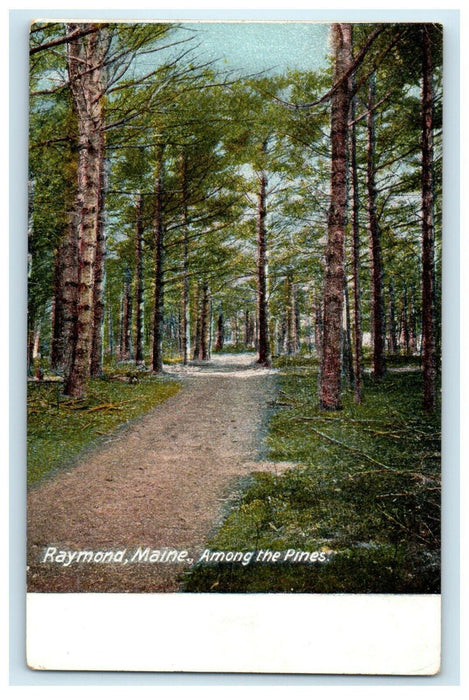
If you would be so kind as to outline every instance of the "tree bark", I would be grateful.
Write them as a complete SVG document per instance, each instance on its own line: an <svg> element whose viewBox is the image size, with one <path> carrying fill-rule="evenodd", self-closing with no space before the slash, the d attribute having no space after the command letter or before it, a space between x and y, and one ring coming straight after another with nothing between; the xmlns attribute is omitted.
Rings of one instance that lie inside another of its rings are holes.
<svg viewBox="0 0 469 700"><path fill-rule="evenodd" d="M407 286L405 282L402 297L401 323L400 326L401 346L403 346L405 354L409 354L410 343L409 332L408 309Z"/></svg>
<svg viewBox="0 0 469 700"><path fill-rule="evenodd" d="M394 286L391 281L389 284L388 316L389 340L389 350L390 354L394 355L398 353L398 344L396 322L395 301Z"/></svg>
<svg viewBox="0 0 469 700"><path fill-rule="evenodd" d="M216 335L216 339L214 347L214 351L222 351L224 344L224 317L222 309L220 307L217 318Z"/></svg>
<svg viewBox="0 0 469 700"><path fill-rule="evenodd" d="M350 100L350 88L348 80L343 80L333 95L331 101L331 138L332 152L331 175L331 198L328 221L328 234L326 248L326 262L324 291L323 342L319 398L320 408L326 410L340 410L342 406L341 401L341 359L344 270L344 243L346 220L347 182L347 128ZM333 84L335 85L352 65L351 24L333 24L332 29L332 39L334 50L334 59Z"/></svg>
<svg viewBox="0 0 469 700"><path fill-rule="evenodd" d="M121 360L126 361L132 358L132 308L131 275L130 269L126 268L124 276L123 310L122 313L122 335L121 356Z"/></svg>
<svg viewBox="0 0 469 700"><path fill-rule="evenodd" d="M354 400L356 404L360 404L362 400L362 384L363 362L362 337L361 308L360 265L360 240L359 207L358 174L356 148L355 105L356 101L354 96L351 102L351 121L352 125L350 135L350 152L352 219L352 277L353 299L353 366Z"/></svg>
<svg viewBox="0 0 469 700"><path fill-rule="evenodd" d="M210 334L210 290L208 282L204 281L202 291L201 315L200 346L199 359L204 360L210 359L210 340L209 342Z"/></svg>
<svg viewBox="0 0 469 700"><path fill-rule="evenodd" d="M434 232L433 209L433 74L432 48L428 25L422 25L422 90L421 95L422 117L422 351L423 373L423 407L425 411L431 412L435 409L436 395L436 354L435 331L435 292L434 269Z"/></svg>
<svg viewBox="0 0 469 700"><path fill-rule="evenodd" d="M93 307L92 345L91 349L90 370L90 376L99 376L102 372L104 301L105 265L106 242L105 219L104 205L105 201L105 179L104 140L104 132L101 132L100 177L97 215L96 230L97 228L96 250L94 264Z"/></svg>
<svg viewBox="0 0 469 700"><path fill-rule="evenodd" d="M76 226L78 272L76 313L75 313L70 366L66 368L66 374L64 384L64 394L80 398L85 392L90 368L91 350L91 336L93 324L93 308L94 266L97 242L97 226L100 203L101 175L103 141L101 132L103 125L103 70L102 63L106 47L100 32L96 31L84 37L70 41L68 53L68 67L70 88L78 124L78 154ZM72 24L69 27L70 32L76 31L80 25Z"/></svg>
<svg viewBox="0 0 469 700"><path fill-rule="evenodd" d="M270 367L271 363L268 330L267 280L267 251L265 218L266 220L266 196L267 178L265 172L261 172L260 178L258 196L257 219L257 300L258 334L258 352L257 363L266 367ZM266 147L263 143L263 152Z"/></svg>
<svg viewBox="0 0 469 700"><path fill-rule="evenodd" d="M164 260L164 232L163 209L163 162L164 148L159 145L157 156L157 169L155 175L155 208L154 229L155 251L154 276L154 306L153 329L152 366L153 373L161 373L163 370L163 354L162 350L164 326L164 274L163 270Z"/></svg>
<svg viewBox="0 0 469 700"><path fill-rule="evenodd" d="M182 304L182 349L183 365L187 365L190 352L190 345L189 341L190 337L189 320L189 240L188 233L187 188L186 157L184 151L182 151L180 157L181 204L182 210L183 244L183 281Z"/></svg>
<svg viewBox="0 0 469 700"><path fill-rule="evenodd" d="M135 324L136 328L135 345L135 361L136 365L140 365L144 363L143 341L144 291L143 282L143 198L139 193L136 203L136 224L135 247Z"/></svg>
<svg viewBox="0 0 469 700"><path fill-rule="evenodd" d="M369 87L367 121L367 208L372 270L372 325L373 347L373 359L372 368L373 376L377 379L383 378L386 372L385 353L385 322L383 284L383 271L381 245L381 237L376 208L375 159L375 134L374 115L375 93L375 73L370 76Z"/></svg>

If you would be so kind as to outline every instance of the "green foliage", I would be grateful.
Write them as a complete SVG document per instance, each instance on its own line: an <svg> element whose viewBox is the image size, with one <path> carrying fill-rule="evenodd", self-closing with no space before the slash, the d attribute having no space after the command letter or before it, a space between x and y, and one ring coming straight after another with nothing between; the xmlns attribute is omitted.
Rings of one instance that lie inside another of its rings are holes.
<svg viewBox="0 0 469 700"><path fill-rule="evenodd" d="M440 449L439 419L423 415L420 406L421 375L415 371L391 372L382 385L366 379L366 401L357 407L351 395L345 394L343 411L339 414L317 411L316 377L310 370L300 373L291 369L282 376L280 406L271 421L268 441L271 459L297 462L298 466L278 475L266 473L253 474L249 486L208 546L215 550L247 551L265 549L284 551L291 548L303 551L323 551L329 558L328 563L294 564L198 564L183 583L186 591L252 592L275 591L354 593L426 593L439 591Z"/></svg>
<svg viewBox="0 0 469 700"><path fill-rule="evenodd" d="M176 382L151 378L141 373L129 371L114 378L109 374L100 379L90 381L86 399L71 400L61 395L62 382L28 382L28 484L33 484L53 474L59 469L69 469L86 448L95 446L97 440L115 433L117 429L161 403L177 392L180 387Z"/></svg>

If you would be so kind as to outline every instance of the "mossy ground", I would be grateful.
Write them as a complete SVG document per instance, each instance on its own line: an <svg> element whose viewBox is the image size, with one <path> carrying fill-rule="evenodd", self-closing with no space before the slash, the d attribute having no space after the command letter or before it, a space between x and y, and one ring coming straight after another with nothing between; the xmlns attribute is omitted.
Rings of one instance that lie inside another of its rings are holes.
<svg viewBox="0 0 469 700"><path fill-rule="evenodd" d="M28 484L32 485L61 469L66 468L88 447L104 436L110 435L122 425L144 413L167 399L178 391L180 387L176 382L142 375L138 377L131 373L127 376L119 378L108 375L103 378L90 381L85 400L71 400L61 394L62 382L28 382L28 428L27 433L28 455Z"/></svg>
<svg viewBox="0 0 469 700"><path fill-rule="evenodd" d="M296 564L198 564L183 581L184 591L253 592L378 593L434 593L439 591L440 505L440 412L429 418L421 409L422 384L421 373L401 368L378 383L367 375L363 404L356 406L351 391L344 391L344 409L338 413L320 412L317 406L317 373L310 368L296 368L291 364L282 370L278 403L271 421L268 442L271 459L297 462L298 466L279 475L263 473L253 475L248 486L214 538L206 545L213 550L231 551L288 550L327 552L328 563Z"/></svg>

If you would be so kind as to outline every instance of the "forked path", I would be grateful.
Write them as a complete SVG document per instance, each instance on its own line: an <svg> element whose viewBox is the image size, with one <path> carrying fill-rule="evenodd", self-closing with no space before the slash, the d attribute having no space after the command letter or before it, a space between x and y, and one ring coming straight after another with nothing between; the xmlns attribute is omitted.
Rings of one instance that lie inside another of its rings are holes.
<svg viewBox="0 0 469 700"><path fill-rule="evenodd" d="M238 488L240 478L254 471L281 471L288 464L267 462L263 451L269 407L275 396L275 372L254 366L252 355L221 355L208 363L187 368L175 367L170 373L184 385L180 392L127 427L71 470L56 477L32 490L28 498L28 591L120 591L175 591L179 589L179 575L188 565L129 561L139 548L163 551L167 548L188 551L190 556L203 550L208 538L220 523L229 501ZM67 567L60 562L42 561L47 547L55 547L54 557L61 551L115 552L125 550L128 563L73 562Z"/></svg>

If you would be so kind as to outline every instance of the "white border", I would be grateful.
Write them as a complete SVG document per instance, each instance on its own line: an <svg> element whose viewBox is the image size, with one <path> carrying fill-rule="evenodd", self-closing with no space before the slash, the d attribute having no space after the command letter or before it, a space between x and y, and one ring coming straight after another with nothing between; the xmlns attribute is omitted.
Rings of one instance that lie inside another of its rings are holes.
<svg viewBox="0 0 469 700"><path fill-rule="evenodd" d="M174 671L194 672L371 674L398 675L434 675L440 669L440 595L184 594L50 594L32 593L27 595L27 657L30 668L55 670Z"/></svg>

